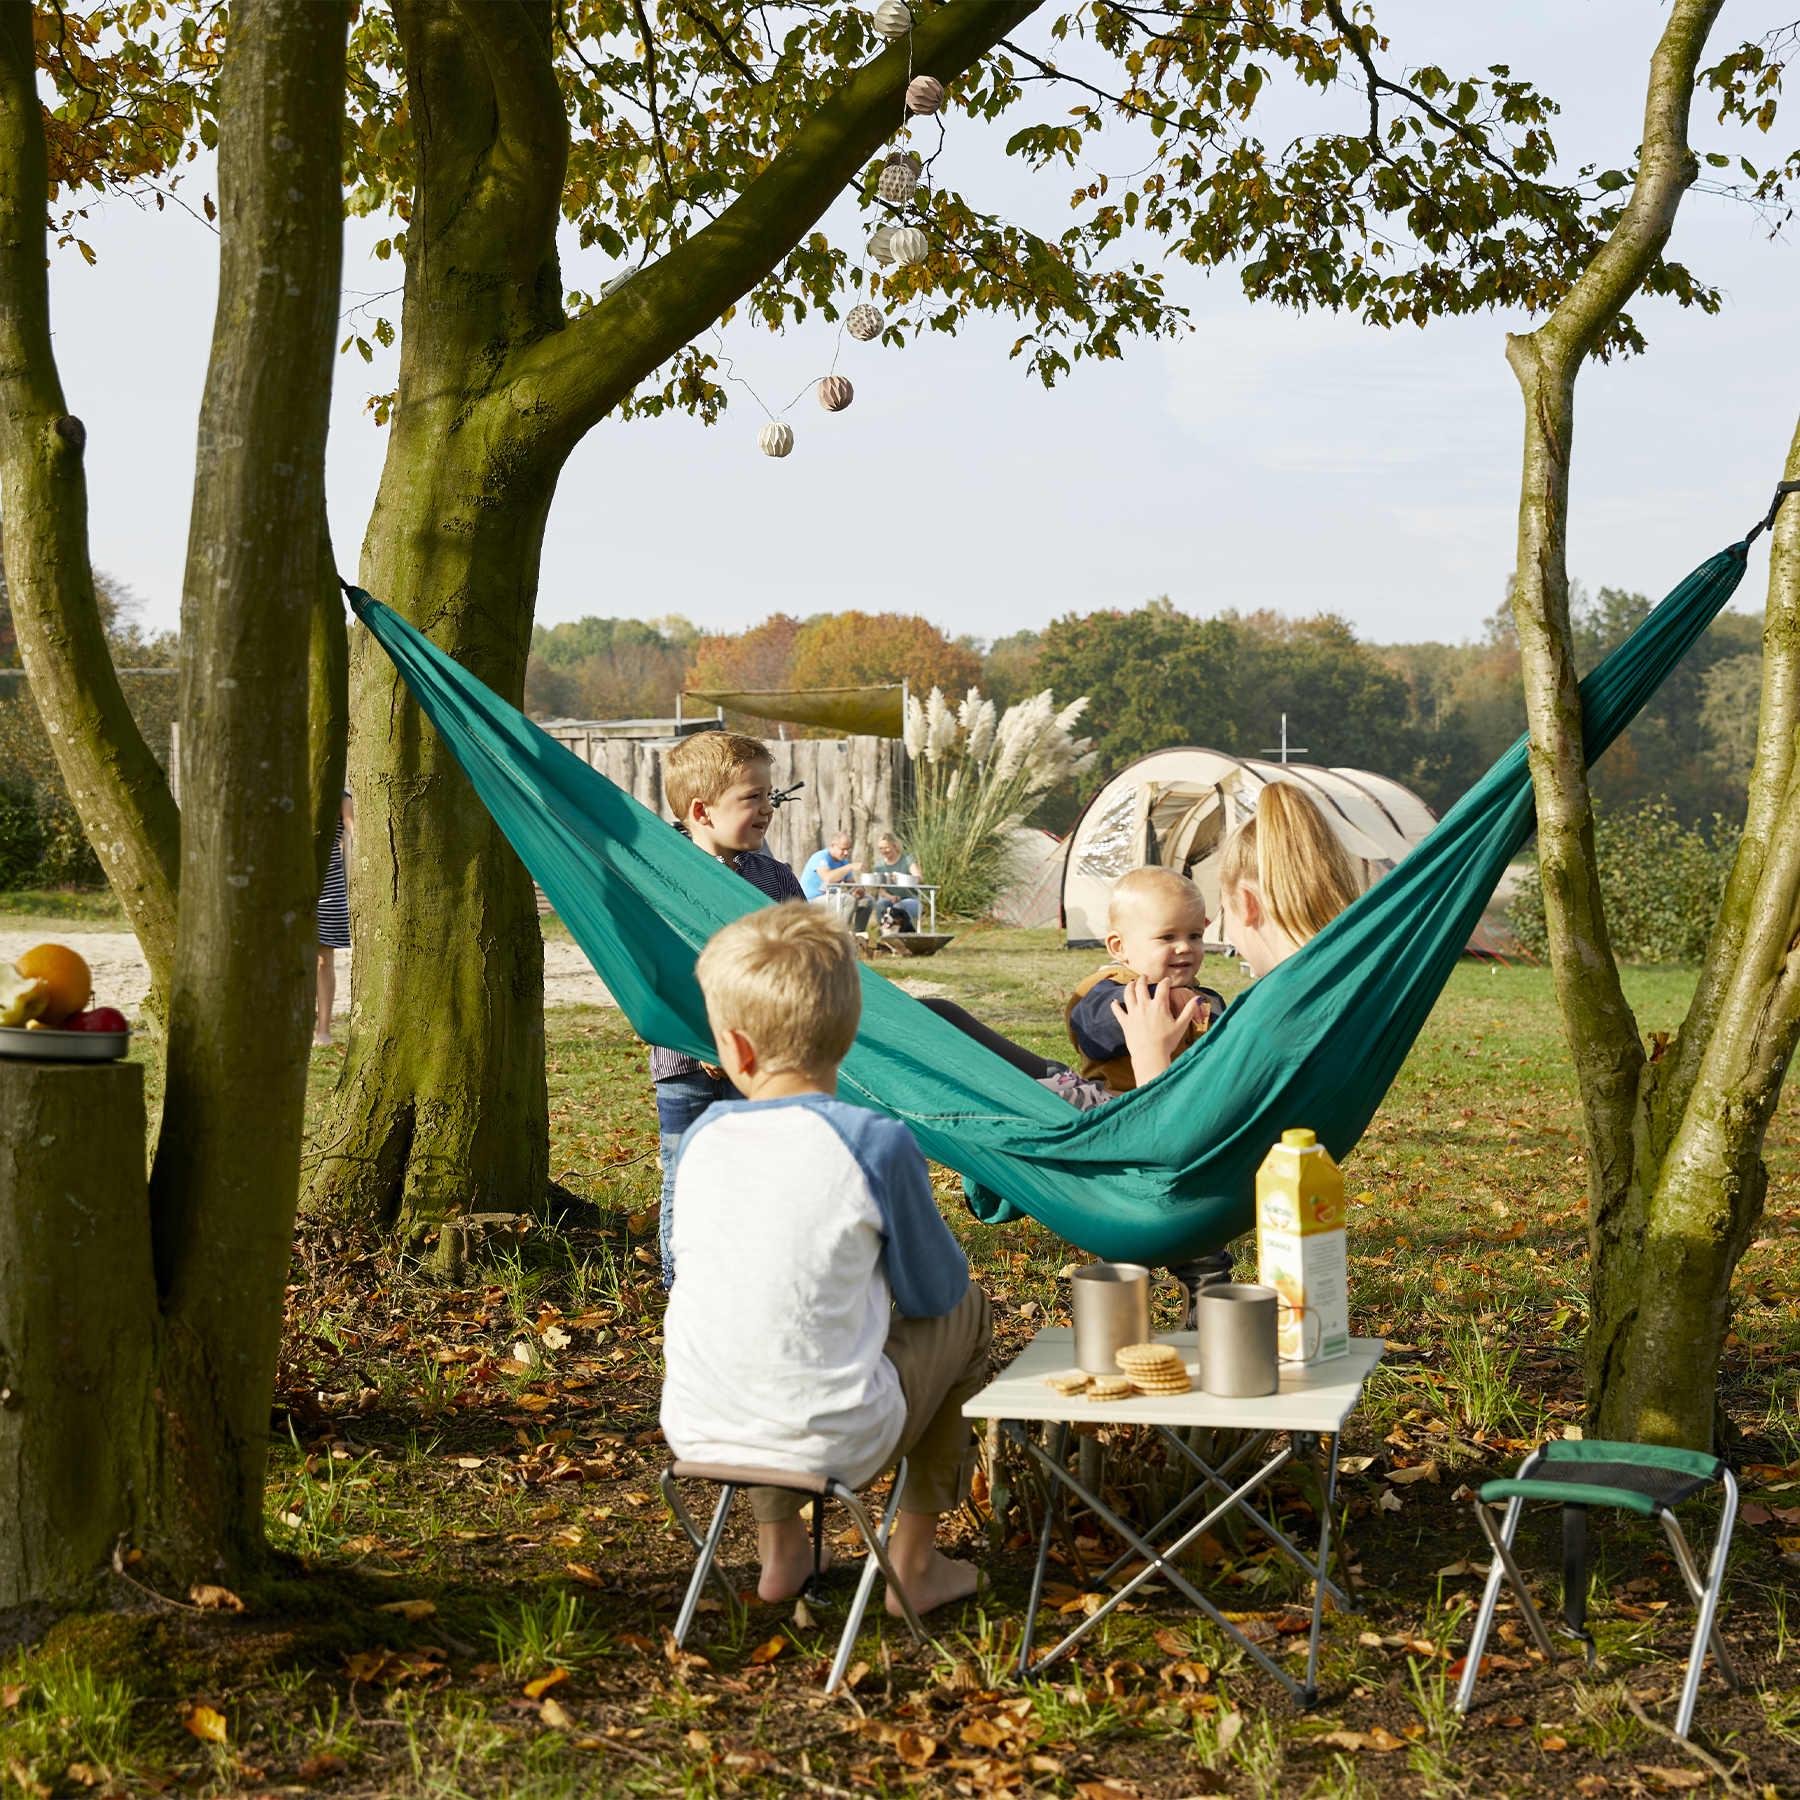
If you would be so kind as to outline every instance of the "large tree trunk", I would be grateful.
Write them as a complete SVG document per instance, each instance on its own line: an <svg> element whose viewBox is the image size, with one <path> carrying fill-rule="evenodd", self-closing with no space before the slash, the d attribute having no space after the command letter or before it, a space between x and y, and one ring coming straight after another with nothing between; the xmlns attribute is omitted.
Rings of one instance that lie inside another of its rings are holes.
<svg viewBox="0 0 1800 1800"><path fill-rule="evenodd" d="M1760 1152L1800 1016L1789 952L1800 918L1800 814L1791 782L1797 703L1794 633L1800 564L1800 517L1779 520L1770 582L1768 683L1747 829L1711 951L1674 1053L1659 1062L1646 1057L1608 940L1597 872L1569 616L1565 545L1576 376L1662 252L1698 165L1688 144L1688 116L1703 49L1723 0L1674 0L1651 66L1638 180L1614 234L1540 329L1507 342L1524 401L1525 433L1514 607L1520 639L1539 827L1539 858L1555 979L1579 1086L1588 1150L1592 1306L1587 1351L1590 1426L1603 1435L1706 1447L1713 1436L1717 1365L1727 1326L1731 1278L1760 1213L1767 1179Z"/></svg>
<svg viewBox="0 0 1800 1800"><path fill-rule="evenodd" d="M415 1235L464 1210L529 1210L542 1202L547 1182L547 1103L542 1000L542 946L531 883L440 739L410 700L392 663L367 634L359 632L352 662L358 820L350 888L355 939L350 1050L313 1178L342 1203ZM538 494L510 495L479 434L441 435L421 404L398 427L364 554L364 584L428 626L439 645L509 699L520 699L549 483Z"/></svg>
<svg viewBox="0 0 1800 1800"><path fill-rule="evenodd" d="M323 467L338 296L346 9L317 0L242 0L234 11L220 84L220 292L200 427L183 609L181 895L173 947L165 1108L145 1206L141 1085L137 1069L9 1071L0 1087L0 1138L12 1151L0 1175L0 1326L19 1377L17 1417L0 1424L8 1550L0 1550L0 1605L76 1600L122 1538L148 1552L148 1569L177 1582L240 1574L259 1558L270 1405L297 1191L316 889L314 743L308 704L309 643L329 662ZM30 7L0 8L0 94L16 158L7 225L36 232L36 250L7 253L41 272L45 196L42 128L31 86ZM81 555L85 499L67 470L8 520L8 556L34 572ZM57 392L44 284L28 279L5 293L8 351L25 357L7 376L41 397ZM52 427L51 460L79 453L79 432Z"/></svg>
<svg viewBox="0 0 1800 1800"><path fill-rule="evenodd" d="M553 9L539 0L397 0L417 169L407 253L399 397L382 485L363 549L363 583L515 704L521 701L544 526L558 473L571 447L636 385L776 267L891 133L909 73L955 78L1040 5L1041 0L962 0L923 15L910 43L852 73L730 209L576 322L565 319L555 241L569 130L554 70ZM352 784L361 821L351 878L353 957L350 1053L313 1161L312 1203L370 1214L413 1237L468 1206L526 1210L543 1200L548 1154L540 942L528 879L378 649L362 640L354 652Z"/></svg>

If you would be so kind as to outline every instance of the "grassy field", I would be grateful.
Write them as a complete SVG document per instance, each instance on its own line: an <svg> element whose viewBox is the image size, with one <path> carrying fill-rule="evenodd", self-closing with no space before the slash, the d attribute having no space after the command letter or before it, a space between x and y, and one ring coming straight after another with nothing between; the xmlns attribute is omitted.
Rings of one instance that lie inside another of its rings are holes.
<svg viewBox="0 0 1800 1800"><path fill-rule="evenodd" d="M1351 1609L1329 1617L1321 1705L1303 1716L1224 1637L1154 1586L1038 1687L1011 1680L1038 1496L1020 1468L983 1476L959 1534L992 1583L923 1653L880 1623L866 1628L852 1693L829 1703L818 1692L835 1632L781 1607L711 1602L683 1656L665 1638L690 1561L657 1496L660 1291L655 1276L656 1131L640 1051L616 1012L553 1015L549 1059L554 1173L564 1213L495 1225L456 1284L435 1283L349 1220L303 1220L278 1390L268 1518L280 1565L238 1612L145 1598L111 1616L69 1620L0 1666L0 1793L304 1793L404 1796L769 1793L1131 1796L1800 1793L1800 1447L1793 1108L1776 1121L1770 1211L1741 1271L1722 1389L1748 1505L1733 1552L1725 1632L1753 1687L1733 1696L1708 1679L1694 1752L1666 1733L1692 1615L1654 1529L1597 1523L1593 1618L1601 1660L1542 1668L1509 1610L1473 1717L1459 1722L1448 1706L1479 1562L1469 1490L1579 1418L1585 1267L1582 1152L1549 981L1541 970L1460 968L1377 1123L1350 1163L1353 1328L1394 1346L1346 1436L1341 1518L1358 1584ZM1063 992L1091 959L1059 951L1053 933L968 931L942 956L897 971L1050 1051ZM975 1227L942 1171L940 1196L994 1301L1001 1359L1064 1309L1069 1248L1034 1226ZM1252 1538L1223 1534L1199 1545L1195 1574L1273 1655L1301 1652L1299 1583ZM1098 1448L1113 1497L1142 1511L1172 1478L1127 1429L1111 1429ZM1082 1578L1114 1548L1077 1517L1052 1569L1051 1607L1079 1611ZM1635 971L1627 983L1646 1032L1678 1023L1689 982L1679 971ZM1554 1604L1555 1522L1528 1531L1525 1555ZM725 1558L741 1589L754 1579L742 1525ZM1310 1487L1277 1490L1289 1526L1305 1526ZM315 1117L342 1053L314 1057Z"/></svg>

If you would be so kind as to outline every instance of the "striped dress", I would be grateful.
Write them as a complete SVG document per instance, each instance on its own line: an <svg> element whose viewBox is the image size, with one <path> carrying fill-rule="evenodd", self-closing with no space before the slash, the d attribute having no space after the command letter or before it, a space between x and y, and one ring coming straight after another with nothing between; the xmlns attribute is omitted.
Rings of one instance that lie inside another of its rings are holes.
<svg viewBox="0 0 1800 1800"><path fill-rule="evenodd" d="M318 944L321 948L346 949L351 945L344 854L344 823L340 817L317 911Z"/></svg>

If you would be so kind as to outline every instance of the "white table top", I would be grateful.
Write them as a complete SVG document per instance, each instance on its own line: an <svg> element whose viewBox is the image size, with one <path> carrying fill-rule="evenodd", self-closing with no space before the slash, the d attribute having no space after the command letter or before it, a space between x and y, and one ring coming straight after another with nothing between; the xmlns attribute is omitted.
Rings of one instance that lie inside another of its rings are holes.
<svg viewBox="0 0 1800 1800"><path fill-rule="evenodd" d="M1179 1428L1197 1426L1228 1429L1336 1433L1358 1402L1366 1377L1383 1358L1384 1340L1352 1338L1347 1356L1308 1366L1283 1365L1278 1393L1251 1399L1223 1398L1199 1390L1172 1396L1135 1395L1111 1402L1064 1395L1047 1385L1045 1377L1076 1368L1071 1327L1053 1326L1042 1328L1006 1370L962 1407L965 1418L1160 1425ZM1155 1341L1174 1344L1184 1352L1190 1378L1196 1378L1195 1333L1161 1334Z"/></svg>

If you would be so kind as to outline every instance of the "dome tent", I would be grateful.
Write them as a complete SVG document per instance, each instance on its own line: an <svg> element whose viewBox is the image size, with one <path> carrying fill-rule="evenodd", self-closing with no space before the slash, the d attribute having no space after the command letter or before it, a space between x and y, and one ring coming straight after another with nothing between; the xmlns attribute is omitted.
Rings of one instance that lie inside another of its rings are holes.
<svg viewBox="0 0 1800 1800"><path fill-rule="evenodd" d="M1224 839L1237 824L1254 813L1257 794L1272 781L1292 781L1313 799L1338 835L1366 889L1390 869L1430 830L1437 816L1415 793L1396 781L1363 771L1261 761L1196 746L1152 752L1116 773L1090 801L1068 838L1062 877L1063 920L1068 948L1090 948L1104 943L1108 897L1115 881L1130 869L1148 865L1170 866L1191 877L1202 891L1212 923L1208 937L1223 944L1218 872Z"/></svg>

